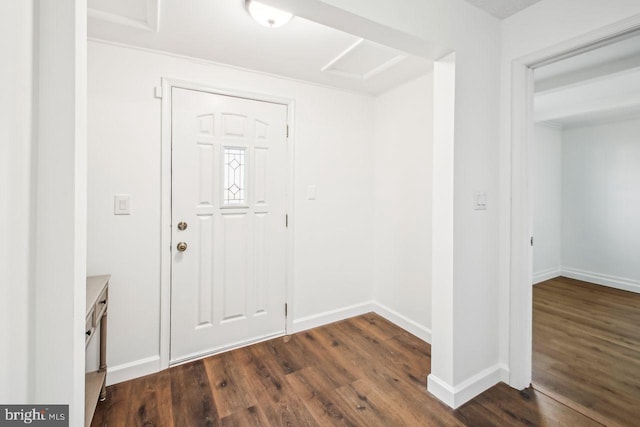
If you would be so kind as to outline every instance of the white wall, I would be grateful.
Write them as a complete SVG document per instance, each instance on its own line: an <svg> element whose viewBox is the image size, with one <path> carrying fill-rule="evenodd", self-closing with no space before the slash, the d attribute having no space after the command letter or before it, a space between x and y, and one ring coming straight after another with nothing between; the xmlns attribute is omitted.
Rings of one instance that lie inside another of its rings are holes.
<svg viewBox="0 0 640 427"><path fill-rule="evenodd" d="M373 272L374 299L413 332L430 342L431 338L431 215L433 123L433 77L431 73L378 96L375 101L374 137L375 167L374 253Z"/></svg>
<svg viewBox="0 0 640 427"><path fill-rule="evenodd" d="M293 317L301 327L332 319L323 315L330 311L362 304L362 309L368 311L372 297L373 223L373 132L372 125L374 100L370 97L183 58L110 45L99 42L89 42L89 225L88 270L90 274L111 273L108 348L108 362L121 378L158 369L160 300L160 100L154 98L154 87L159 85L163 76L204 82L216 87L270 94L295 100L295 211L293 215L295 241ZM117 193L130 194L132 214L128 216L113 216L113 196ZM307 185L317 186L317 201L306 201Z"/></svg>
<svg viewBox="0 0 640 427"><path fill-rule="evenodd" d="M562 263L561 255L562 241L561 237L562 211L562 129L556 125L538 124L534 127L532 179L533 199L533 233L534 237L533 256L533 284L559 276Z"/></svg>
<svg viewBox="0 0 640 427"><path fill-rule="evenodd" d="M269 4L295 7L298 3L322 4L333 11L324 15L322 23L344 28L344 22L356 22L350 31L376 33L397 40L424 42L454 50L456 54L454 181L454 215L452 256L447 255L453 267L443 283L432 283L432 289L443 286L452 289L439 295L431 304L444 308L438 316L432 316L432 334L448 335L451 330L456 332L451 339L453 357L448 357L448 350L432 348L432 376L438 379L442 387L431 392L451 404L457 405L507 376L500 355L499 255L500 227L499 221L500 157L499 131L500 51L500 21L461 0L400 0L392 2L379 0L268 0ZM473 200L476 190L488 193L488 210L474 211ZM433 245L433 252L450 249L445 245ZM440 299L451 298L452 303ZM350 15L358 18L349 21Z"/></svg>
<svg viewBox="0 0 640 427"><path fill-rule="evenodd" d="M533 250L533 284L561 275L590 282L638 292L640 288L640 269L636 255L640 250L640 226L637 220L640 210L640 158L640 119L626 120L603 124L576 125L562 129L543 125L535 125L533 161L533 211L535 244Z"/></svg>
<svg viewBox="0 0 640 427"><path fill-rule="evenodd" d="M2 366L0 370L0 401L4 403L32 403L69 404L69 425L81 425L84 421L84 321L85 311L85 181L85 77L86 3L80 0L62 0L54 2L40 1L0 1L0 52L7 62L1 69L0 81L2 86L0 139L2 151L0 173L0 217L2 244L0 251L0 338Z"/></svg>
<svg viewBox="0 0 640 427"><path fill-rule="evenodd" d="M427 389L452 406L456 407L456 393L451 391L454 366L452 362L454 355L454 323L449 319L454 309L454 184L455 142L455 106L456 54L452 53L434 63L433 80L434 80L433 150L432 233L432 327L433 332L432 343L432 371L428 377ZM434 375L434 365L438 368L438 375ZM438 349L434 355L433 349Z"/></svg>
<svg viewBox="0 0 640 427"><path fill-rule="evenodd" d="M562 264L570 277L640 291L640 265L638 259L640 245L640 119L604 124L567 128L563 133L563 149Z"/></svg>
<svg viewBox="0 0 640 427"><path fill-rule="evenodd" d="M34 329L34 400L39 402L69 404L69 425L81 425L84 420L84 376L86 281L86 147L86 39L87 9L85 0L42 0L37 3L38 58L37 63L37 161L35 229L35 246Z"/></svg>
<svg viewBox="0 0 640 427"><path fill-rule="evenodd" d="M7 60L0 69L0 188L0 306L0 395L1 403L23 403L31 400L33 387L32 314L33 231L32 226L32 164L33 146L32 141L33 47L33 1L23 1L1 0L0 5L0 56Z"/></svg>

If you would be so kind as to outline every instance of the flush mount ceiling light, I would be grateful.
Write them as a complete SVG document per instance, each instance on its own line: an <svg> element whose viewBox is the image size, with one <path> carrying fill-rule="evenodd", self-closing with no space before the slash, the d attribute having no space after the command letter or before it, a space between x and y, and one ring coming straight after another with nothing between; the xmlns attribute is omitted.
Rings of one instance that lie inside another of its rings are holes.
<svg viewBox="0 0 640 427"><path fill-rule="evenodd" d="M252 0L245 0L245 6L248 12L256 22L267 27L274 28L281 27L290 21L293 16L291 13L274 8Z"/></svg>

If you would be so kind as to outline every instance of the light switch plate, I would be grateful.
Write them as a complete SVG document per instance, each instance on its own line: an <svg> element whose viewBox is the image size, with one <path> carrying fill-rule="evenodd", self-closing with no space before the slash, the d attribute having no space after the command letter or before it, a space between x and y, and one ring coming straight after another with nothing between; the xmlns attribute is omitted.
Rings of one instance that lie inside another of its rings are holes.
<svg viewBox="0 0 640 427"><path fill-rule="evenodd" d="M130 195L115 195L114 200L114 215L130 215Z"/></svg>
<svg viewBox="0 0 640 427"><path fill-rule="evenodd" d="M310 200L316 200L316 186L314 185L309 185L307 188L307 199Z"/></svg>
<svg viewBox="0 0 640 427"><path fill-rule="evenodd" d="M474 209L477 210L487 210L487 193L483 191L478 191L475 193L474 202Z"/></svg>

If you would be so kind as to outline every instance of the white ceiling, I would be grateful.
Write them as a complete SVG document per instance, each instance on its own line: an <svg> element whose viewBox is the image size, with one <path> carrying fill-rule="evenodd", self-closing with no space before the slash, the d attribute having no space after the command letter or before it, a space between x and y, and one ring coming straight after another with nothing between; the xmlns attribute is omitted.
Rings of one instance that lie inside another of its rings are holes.
<svg viewBox="0 0 640 427"><path fill-rule="evenodd" d="M638 116L640 109L640 34L636 34L619 41L536 69L534 73L535 84L534 117L535 122L551 122L559 125L572 126L588 123L609 122L613 120Z"/></svg>
<svg viewBox="0 0 640 427"><path fill-rule="evenodd" d="M479 8L500 19L506 18L542 0L465 0L469 3Z"/></svg>
<svg viewBox="0 0 640 427"><path fill-rule="evenodd" d="M430 71L433 65L431 60L421 58L297 17L281 28L271 29L258 25L246 12L243 0L89 0L89 37L192 57L345 89L374 94L378 94Z"/></svg>

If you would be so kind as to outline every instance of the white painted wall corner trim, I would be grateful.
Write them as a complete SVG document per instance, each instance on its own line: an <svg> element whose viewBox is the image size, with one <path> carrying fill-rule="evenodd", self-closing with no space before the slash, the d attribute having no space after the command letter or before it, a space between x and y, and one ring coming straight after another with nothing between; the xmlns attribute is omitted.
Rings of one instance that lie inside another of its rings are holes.
<svg viewBox="0 0 640 427"><path fill-rule="evenodd" d="M107 382L107 386L138 378L161 371L159 354L108 368Z"/></svg>
<svg viewBox="0 0 640 427"><path fill-rule="evenodd" d="M10 79L6 84L17 87L23 92L21 98L33 96L30 143L20 143L16 150L31 146L34 150L29 170L33 171L31 188L23 196L30 199L33 207L29 230L32 234L16 245L29 244L33 265L30 274L33 286L28 292L30 326L28 360L32 374L24 380L29 382L28 402L68 405L68 426L85 425L85 325L87 245L87 95L86 0L33 1L33 42L32 63L34 93L29 93L32 83L25 74L19 84ZM10 146L19 144L7 141L19 138L17 134L5 139ZM11 283L15 287L27 287L27 283ZM8 57L12 63L19 58ZM10 25L6 31L15 32ZM11 206L18 201L11 199ZM11 44L17 40L6 40ZM15 161L11 155L8 161Z"/></svg>
<svg viewBox="0 0 640 427"><path fill-rule="evenodd" d="M532 349L532 271L533 259L530 238L532 234L532 226L531 195L529 189L531 178L530 158L527 151L530 147L533 131L532 111L533 107L533 71L525 61L515 61L511 63L512 83L511 142L511 198L510 207L511 211L510 224L510 290L509 313L509 365L511 373L509 385L517 389L524 389L531 383Z"/></svg>
<svg viewBox="0 0 640 427"><path fill-rule="evenodd" d="M171 179L172 149L171 110L172 106L171 89L175 87L223 95L263 101L287 106L287 124L289 131L287 139L287 212L289 219L287 230L287 273L286 295L289 312L293 311L293 279L294 275L293 260L294 224L293 220L294 202L294 150L295 132L294 119L295 100L262 93L249 92L230 88L216 88L206 83L169 77L162 77L161 136L161 230L160 299L160 341L159 370L166 369L170 366L171 310L171 225ZM294 324L288 315L285 328L289 333Z"/></svg>
<svg viewBox="0 0 640 427"><path fill-rule="evenodd" d="M562 275L562 266L556 266L550 268L541 270L537 272L534 272L533 277L533 285L555 278Z"/></svg>
<svg viewBox="0 0 640 427"><path fill-rule="evenodd" d="M427 388L429 392L455 410L470 400L501 381L506 381L509 376L508 368L503 364L499 363L484 370L469 378L456 386L451 386L434 375L430 374L427 379Z"/></svg>
<svg viewBox="0 0 640 427"><path fill-rule="evenodd" d="M631 279L608 275L580 269L563 266L559 275L569 278L579 280L613 288L638 293L640 293L640 281Z"/></svg>
<svg viewBox="0 0 640 427"><path fill-rule="evenodd" d="M288 332L288 334L292 334L333 323L353 317L372 312L375 303L372 301L368 301L324 312L308 316L293 320L292 327Z"/></svg>
<svg viewBox="0 0 640 427"><path fill-rule="evenodd" d="M373 312L374 312L392 323L422 340L430 344L431 342L431 329L397 312L382 304L373 301Z"/></svg>

